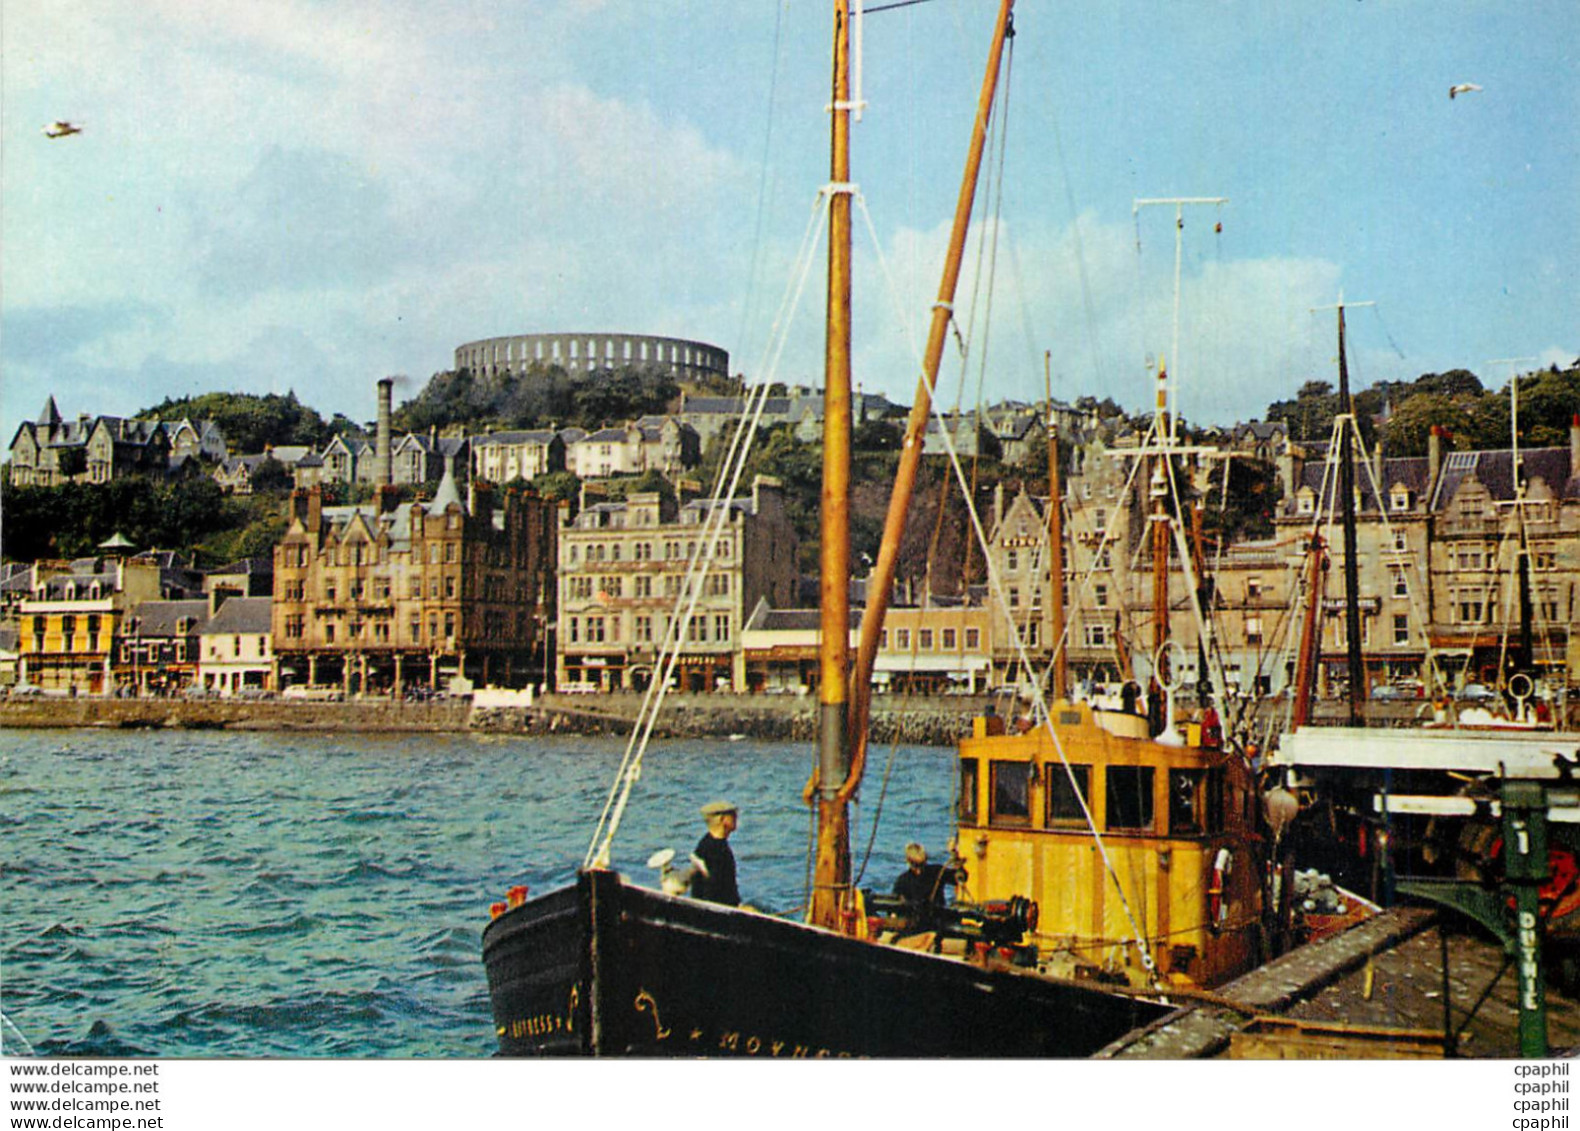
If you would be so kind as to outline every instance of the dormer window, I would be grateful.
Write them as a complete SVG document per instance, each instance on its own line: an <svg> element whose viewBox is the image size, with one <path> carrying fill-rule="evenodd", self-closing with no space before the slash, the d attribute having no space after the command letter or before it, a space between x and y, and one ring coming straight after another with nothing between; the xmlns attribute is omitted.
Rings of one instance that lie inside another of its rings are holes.
<svg viewBox="0 0 1580 1131"><path fill-rule="evenodd" d="M1315 494L1308 488L1304 488L1297 494L1296 501L1297 513L1303 515L1313 514L1315 510Z"/></svg>
<svg viewBox="0 0 1580 1131"><path fill-rule="evenodd" d="M1402 487L1395 487L1390 496L1390 510L1400 512L1408 510L1410 505L1410 498L1408 490Z"/></svg>

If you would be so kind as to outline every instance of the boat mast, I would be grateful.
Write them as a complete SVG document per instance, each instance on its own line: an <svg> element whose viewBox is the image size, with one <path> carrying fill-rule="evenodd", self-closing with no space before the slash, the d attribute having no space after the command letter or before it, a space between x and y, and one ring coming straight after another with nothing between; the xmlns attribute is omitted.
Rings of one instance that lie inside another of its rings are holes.
<svg viewBox="0 0 1580 1131"><path fill-rule="evenodd" d="M1520 627L1518 650L1511 663L1512 672L1499 672L1500 681L1510 679L1515 671L1534 672L1535 653L1532 635L1533 608L1532 604L1528 537L1524 514L1525 500L1525 484L1519 446L1518 395L1518 365L1538 360L1534 358L1493 359L1489 364L1506 364L1510 366L1512 503L1517 531L1516 565Z"/></svg>
<svg viewBox="0 0 1580 1131"><path fill-rule="evenodd" d="M1045 351L1045 396L1047 408L1049 487L1048 514L1048 542L1050 626L1048 640L1054 648L1052 694L1055 701L1068 698L1068 645L1063 639L1066 627L1062 541L1062 494L1060 477L1058 429L1051 393L1051 351Z"/></svg>
<svg viewBox="0 0 1580 1131"><path fill-rule="evenodd" d="M1309 723L1316 671L1320 661L1320 610L1328 562L1322 537L1313 532L1307 551L1305 596L1306 600L1298 653L1291 727L1297 729Z"/></svg>
<svg viewBox="0 0 1580 1131"><path fill-rule="evenodd" d="M823 468L820 541L820 612L819 741L817 787L817 851L809 919L814 925L837 928L850 880L848 810L843 791L852 761L847 735L848 707L850 551L848 530L851 426L851 250L850 113L850 0L834 0L829 237L827 281Z"/></svg>
<svg viewBox="0 0 1580 1131"><path fill-rule="evenodd" d="M1153 512L1150 519L1152 540L1152 587L1154 630L1153 676L1159 685L1167 685L1170 673L1165 668L1167 661L1166 647L1169 639L1169 597L1168 574L1170 534L1170 519L1166 505L1168 493L1168 472L1164 465L1167 455L1167 439L1172 436L1173 425L1168 412L1168 377L1166 365L1159 361L1154 433L1164 450L1154 456L1150 479Z"/></svg>
<svg viewBox="0 0 1580 1131"><path fill-rule="evenodd" d="M1349 726L1365 726L1361 705L1366 696L1364 661L1362 657L1359 599L1357 534L1355 507L1355 474L1352 445L1358 433L1349 387L1345 334L1345 306L1373 305L1369 303L1346 303L1341 294L1336 305L1338 340L1339 408L1334 425L1342 430L1340 446L1340 508L1343 536L1347 651L1349 686Z"/></svg>
<svg viewBox="0 0 1580 1131"><path fill-rule="evenodd" d="M1344 308L1342 301L1338 306L1338 354L1340 407L1345 416L1345 436L1340 448L1342 506L1346 596L1346 629L1349 684L1349 711L1351 725L1365 725L1360 709L1366 692L1362 652L1359 607L1357 530L1355 508L1355 474L1352 445L1356 424L1350 393L1346 354Z"/></svg>
<svg viewBox="0 0 1580 1131"><path fill-rule="evenodd" d="M914 402L907 423L877 559L868 581L867 603L861 624L857 656L850 678L849 743L854 755L842 795L847 801L860 783L864 767L873 673L880 635L893 587L900 542L920 463L925 431L932 409L932 396L953 312L953 302L960 270L1005 42L1013 36L1011 17L1014 0L1002 0L984 78L943 273L932 314L928 340ZM829 582L824 572L825 592Z"/></svg>

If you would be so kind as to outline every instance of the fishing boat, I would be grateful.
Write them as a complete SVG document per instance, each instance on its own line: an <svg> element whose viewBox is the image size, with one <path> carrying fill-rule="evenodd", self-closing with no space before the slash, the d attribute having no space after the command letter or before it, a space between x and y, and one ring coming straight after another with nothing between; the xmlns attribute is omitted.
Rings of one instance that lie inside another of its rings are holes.
<svg viewBox="0 0 1580 1131"><path fill-rule="evenodd" d="M1353 448L1358 442L1347 372L1343 299L1337 304L1340 413L1333 434L1339 477L1337 500L1344 527L1348 716L1343 726L1314 725L1310 708L1320 647L1316 624L1326 564L1325 541L1314 532L1308 546L1303 623L1291 717L1267 763L1280 794L1293 806L1285 860L1296 854L1321 855L1334 874L1370 888L1384 906L1398 894L1424 899L1467 915L1503 939L1518 968L1522 1054L1546 1055L1542 947L1559 943L1572 976L1580 949L1580 797L1572 782L1580 763L1580 734L1535 721L1525 707L1533 689L1529 586L1516 403L1512 407L1512 511L1519 547L1515 567L1521 606L1520 645L1499 658L1498 682L1517 704L1514 715L1479 708L1450 714L1445 693L1434 722L1400 729L1371 727L1363 709L1366 685L1360 626ZM1429 671L1443 693L1447 685L1433 665Z"/></svg>
<svg viewBox="0 0 1580 1131"><path fill-rule="evenodd" d="M1184 984L1212 984L1246 968L1258 953L1260 867L1249 857L1255 794L1244 759L1215 742L1190 742L1173 726L1155 735L1141 715L1068 702L1060 666L1049 699L1033 687L1034 727L1010 734L999 716L982 717L962 745L956 902L932 911L922 929L904 929L905 909L884 893L857 891L852 877L849 811L865 767L874 664L947 330L1001 58L1009 41L1012 0L1001 1L944 271L854 658L850 652L848 503L850 407L849 217L850 8L835 0L822 556L818 749L805 798L818 817L813 880L806 922L704 902L637 885L611 867L606 840L570 886L530 900L521 890L497 908L482 937L495 1025L502 1054L956 1057L1083 1057L1170 1010L1162 995ZM1162 521L1156 535L1166 590L1168 534ZM1055 457L1050 514L1059 511Z"/></svg>

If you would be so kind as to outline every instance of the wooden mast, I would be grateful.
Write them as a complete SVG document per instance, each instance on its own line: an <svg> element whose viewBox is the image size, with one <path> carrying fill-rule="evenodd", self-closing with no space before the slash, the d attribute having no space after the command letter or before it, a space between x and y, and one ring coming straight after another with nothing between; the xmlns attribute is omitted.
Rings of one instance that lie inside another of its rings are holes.
<svg viewBox="0 0 1580 1131"><path fill-rule="evenodd" d="M1062 534L1062 496L1059 465L1058 429L1051 393L1051 351L1045 351L1045 395L1047 407L1049 485L1048 522L1049 603L1051 620L1048 641L1055 650L1052 668L1052 694L1055 701L1068 698L1068 646L1062 639L1065 633L1064 580Z"/></svg>
<svg viewBox="0 0 1580 1131"><path fill-rule="evenodd" d="M837 928L850 883L848 809L843 789L852 763L847 735L848 709L850 552L848 531L851 422L851 313L850 50L851 37L849 0L834 0L831 150L826 325L823 477L821 499L820 584L819 747L817 781L817 846L809 918L814 925Z"/></svg>
<svg viewBox="0 0 1580 1131"><path fill-rule="evenodd" d="M1012 36L1011 15L1014 0L1002 0L988 61L958 200L945 266L932 316L922 372L908 420L877 559L868 582L867 602L860 629L858 652L851 676L849 731L853 760L842 791L842 804L853 795L861 780L866 752L872 676L880 636L896 572L899 546L920 462L925 429L931 414L933 391L953 312L953 305L997 81L1006 40Z"/></svg>
<svg viewBox="0 0 1580 1131"><path fill-rule="evenodd" d="M1293 709L1291 727L1298 729L1310 720L1312 699L1317 668L1320 662L1320 610L1328 562L1321 536L1313 533L1307 550L1306 601L1298 650Z"/></svg>

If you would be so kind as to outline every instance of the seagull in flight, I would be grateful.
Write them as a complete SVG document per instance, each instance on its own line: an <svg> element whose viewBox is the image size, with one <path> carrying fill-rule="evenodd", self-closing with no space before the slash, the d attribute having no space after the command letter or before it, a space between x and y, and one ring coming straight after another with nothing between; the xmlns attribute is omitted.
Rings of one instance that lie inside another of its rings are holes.
<svg viewBox="0 0 1580 1131"><path fill-rule="evenodd" d="M69 121L58 120L43 128L43 132L46 137L53 139L65 137L82 132L82 127Z"/></svg>
<svg viewBox="0 0 1580 1131"><path fill-rule="evenodd" d="M1451 86L1449 96L1452 101L1458 94L1474 92L1480 92L1483 88L1479 85L1472 83L1462 83Z"/></svg>

